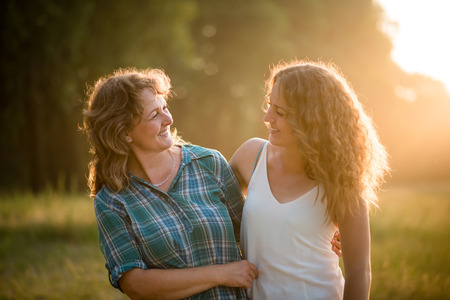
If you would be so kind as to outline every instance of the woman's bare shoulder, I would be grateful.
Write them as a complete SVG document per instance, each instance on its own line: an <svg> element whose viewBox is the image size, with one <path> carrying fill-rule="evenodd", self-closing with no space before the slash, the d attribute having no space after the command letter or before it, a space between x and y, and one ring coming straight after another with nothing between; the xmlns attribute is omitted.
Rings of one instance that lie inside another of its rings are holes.
<svg viewBox="0 0 450 300"><path fill-rule="evenodd" d="M230 160L230 164L234 171L240 175L245 180L246 184L250 178L251 172L258 152L262 145L264 145L267 141L263 139L259 138L251 138L242 144L235 152Z"/></svg>
<svg viewBox="0 0 450 300"><path fill-rule="evenodd" d="M252 157L254 158L261 147L261 146L267 142L267 140L255 137L250 139L246 141L236 150L235 155L243 156L249 158L247 157Z"/></svg>

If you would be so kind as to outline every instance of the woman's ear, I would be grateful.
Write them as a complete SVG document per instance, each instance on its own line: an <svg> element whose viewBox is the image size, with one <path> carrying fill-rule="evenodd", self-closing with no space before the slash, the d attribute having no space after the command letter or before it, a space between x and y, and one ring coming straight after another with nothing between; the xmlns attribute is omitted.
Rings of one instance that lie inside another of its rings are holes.
<svg viewBox="0 0 450 300"><path fill-rule="evenodd" d="M125 133L124 137L125 135L125 141L130 144L134 141L132 140L131 136L127 133Z"/></svg>

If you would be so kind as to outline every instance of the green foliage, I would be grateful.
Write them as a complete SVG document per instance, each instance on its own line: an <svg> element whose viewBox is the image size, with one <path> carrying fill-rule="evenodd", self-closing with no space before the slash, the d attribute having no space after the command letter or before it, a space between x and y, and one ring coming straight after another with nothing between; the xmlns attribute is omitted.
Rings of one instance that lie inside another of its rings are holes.
<svg viewBox="0 0 450 300"><path fill-rule="evenodd" d="M80 122L83 105L80 100L84 97L85 84L92 84L94 80L118 67L131 66L141 67L156 66L166 66L174 69L183 68L191 56L188 24L195 13L195 3L187 1L171 1L167 3L159 1L122 2L118 1L69 1L39 0L31 2L7 0L1 3L2 35L3 52L0 73L5 80L0 115L0 133L4 141L0 148L1 186L11 188L22 186L30 187L35 191L41 190L49 184L54 186L62 176L66 179L67 188L74 182L79 182L79 188L85 185L84 176L88 160L85 140L77 129Z"/></svg>
<svg viewBox="0 0 450 300"><path fill-rule="evenodd" d="M98 236L93 207L92 200L86 197L47 191L37 196L26 193L21 193L2 195L2 209L0 213L0 277L0 299L127 299L121 293L111 288L107 279L107 273L104 267L103 258L98 245Z"/></svg>
<svg viewBox="0 0 450 300"><path fill-rule="evenodd" d="M0 212L0 292L0 299L128 299L109 285L104 259L100 251L92 200L87 197L48 190L36 196L26 193L2 194L2 208ZM446 299L450 298L449 239L450 221L448 217L450 210L450 187L448 183L443 185L390 186L381 194L380 210L371 217L372 247L372 282L371 299Z"/></svg>
<svg viewBox="0 0 450 300"><path fill-rule="evenodd" d="M371 220L372 242L372 270L373 274L372 299L448 299L450 295L450 271L448 267L450 260L448 256L450 249L450 242L448 238L450 231L450 189L448 184L435 184L431 186L418 184L414 186L398 186L389 188L381 195L380 212L373 216Z"/></svg>

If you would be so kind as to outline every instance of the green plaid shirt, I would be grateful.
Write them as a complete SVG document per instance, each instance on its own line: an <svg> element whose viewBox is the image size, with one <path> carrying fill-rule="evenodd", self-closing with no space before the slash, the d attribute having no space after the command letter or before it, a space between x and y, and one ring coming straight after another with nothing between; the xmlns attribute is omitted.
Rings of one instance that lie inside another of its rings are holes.
<svg viewBox="0 0 450 300"><path fill-rule="evenodd" d="M183 145L180 168L168 192L164 193L149 183L131 175L130 187L116 194L107 186L103 187L95 197L95 210L99 231L99 238L101 249L106 261L111 283L114 287L119 288L118 281L124 272L135 268L150 269L165 269L188 268L233 262L241 260L237 243L243 204L243 196L238 183L230 167L222 155L217 151L191 145ZM193 296L187 299L246 299L245 290L219 286Z"/></svg>

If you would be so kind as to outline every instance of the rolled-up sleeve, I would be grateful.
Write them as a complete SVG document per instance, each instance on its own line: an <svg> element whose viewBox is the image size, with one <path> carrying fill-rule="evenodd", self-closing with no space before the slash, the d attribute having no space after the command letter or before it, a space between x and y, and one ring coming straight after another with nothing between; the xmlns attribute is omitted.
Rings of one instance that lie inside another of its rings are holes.
<svg viewBox="0 0 450 300"><path fill-rule="evenodd" d="M100 247L106 261L106 267L109 273L109 278L112 285L116 288L120 289L118 281L124 273L135 268L148 269L142 258L132 234L131 223L119 199L110 196L105 192L100 191L96 196L94 201L95 211L99 233L99 239Z"/></svg>

